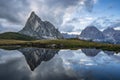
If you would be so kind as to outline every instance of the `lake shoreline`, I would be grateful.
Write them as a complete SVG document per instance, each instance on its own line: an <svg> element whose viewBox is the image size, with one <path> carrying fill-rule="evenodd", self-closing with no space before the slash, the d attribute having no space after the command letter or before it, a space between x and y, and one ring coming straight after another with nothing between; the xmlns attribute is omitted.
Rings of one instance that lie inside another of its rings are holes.
<svg viewBox="0 0 120 80"><path fill-rule="evenodd" d="M30 41L16 40L0 40L0 47L4 47L9 46L7 47L11 46L24 47L33 47L46 48L61 49L72 49L87 48L92 48L105 50L112 51L120 52L120 45L116 44L101 43L86 41L82 40L78 40L68 39L70 40L65 39L61 39L59 40L36 40Z"/></svg>

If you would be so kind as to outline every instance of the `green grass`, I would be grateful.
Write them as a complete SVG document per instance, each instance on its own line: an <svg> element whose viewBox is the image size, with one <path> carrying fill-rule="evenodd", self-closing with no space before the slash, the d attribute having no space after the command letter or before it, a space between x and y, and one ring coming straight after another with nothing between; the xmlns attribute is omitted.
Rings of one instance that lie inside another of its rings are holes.
<svg viewBox="0 0 120 80"><path fill-rule="evenodd" d="M16 40L0 40L0 45L3 46L8 46L17 45L25 47L34 47L49 48L55 48L62 49L60 48L65 49L71 49L86 48L93 48L107 50L113 51L120 52L120 45L109 44L105 43L100 43L92 42L81 40L75 40L69 39L71 40L64 39L60 39L62 40L38 40L30 41Z"/></svg>
<svg viewBox="0 0 120 80"><path fill-rule="evenodd" d="M17 33L18 32L7 32L0 34L0 39L7 39L20 40L35 40L35 39L29 36Z"/></svg>

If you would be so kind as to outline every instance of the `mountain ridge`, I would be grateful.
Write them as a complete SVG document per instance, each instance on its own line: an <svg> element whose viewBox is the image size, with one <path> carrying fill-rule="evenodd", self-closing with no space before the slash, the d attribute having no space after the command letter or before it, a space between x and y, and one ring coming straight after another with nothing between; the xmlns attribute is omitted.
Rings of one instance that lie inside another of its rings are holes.
<svg viewBox="0 0 120 80"><path fill-rule="evenodd" d="M80 35L80 39L89 40L98 41L102 41L104 38L104 36L102 32L98 30L95 26L89 26L87 27L83 30L82 31Z"/></svg>
<svg viewBox="0 0 120 80"><path fill-rule="evenodd" d="M113 29L115 28L109 27L102 31L98 30L95 26L89 26L87 27L83 30L79 36L79 38L85 40L89 40L97 42L104 42L116 44L120 44L120 40L119 35L120 37L120 31L118 30Z"/></svg>

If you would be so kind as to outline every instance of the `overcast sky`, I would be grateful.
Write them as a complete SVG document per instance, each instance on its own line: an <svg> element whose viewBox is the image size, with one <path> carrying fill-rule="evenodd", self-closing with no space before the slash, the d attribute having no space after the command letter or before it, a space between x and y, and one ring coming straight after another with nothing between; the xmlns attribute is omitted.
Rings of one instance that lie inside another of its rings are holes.
<svg viewBox="0 0 120 80"><path fill-rule="evenodd" d="M95 20L102 17L110 17L113 19L120 20L120 0L0 0L0 32L9 31L18 31L22 29L24 27L25 23L31 12L31 11L35 11L36 14L44 21L44 20L49 21L57 28L62 32L73 32L78 33L82 31L85 27L89 25Z"/></svg>

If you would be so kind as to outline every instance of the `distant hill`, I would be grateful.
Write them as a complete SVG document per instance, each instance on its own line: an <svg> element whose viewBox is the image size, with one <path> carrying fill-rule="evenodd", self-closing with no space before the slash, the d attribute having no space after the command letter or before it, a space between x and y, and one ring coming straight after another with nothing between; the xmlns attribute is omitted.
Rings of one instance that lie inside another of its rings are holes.
<svg viewBox="0 0 120 80"><path fill-rule="evenodd" d="M0 35L0 39L8 39L21 40L35 40L35 38L25 35L17 33L18 32L4 32L6 33L1 33Z"/></svg>

